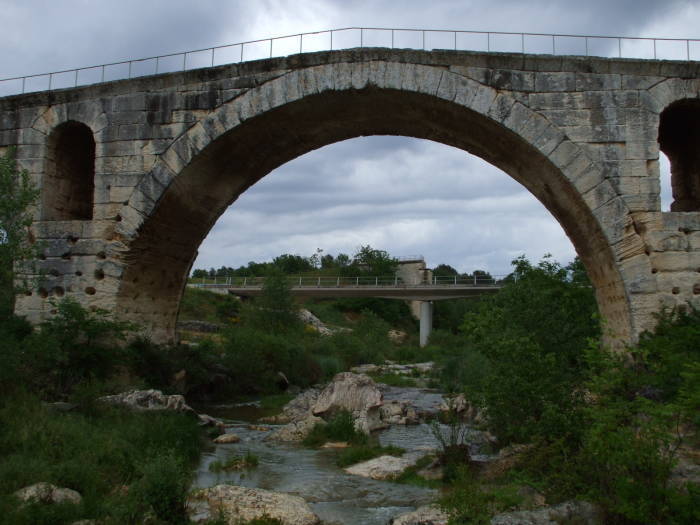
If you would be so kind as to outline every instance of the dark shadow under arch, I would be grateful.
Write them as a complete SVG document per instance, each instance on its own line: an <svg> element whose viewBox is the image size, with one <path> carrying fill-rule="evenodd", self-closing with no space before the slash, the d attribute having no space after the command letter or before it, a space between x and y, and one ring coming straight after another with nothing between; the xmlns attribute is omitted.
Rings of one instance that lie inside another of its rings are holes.
<svg viewBox="0 0 700 525"><path fill-rule="evenodd" d="M45 174L42 185L42 220L91 220L93 216L95 161L95 141L91 129L85 124L74 121L68 121L56 127L49 136Z"/></svg>
<svg viewBox="0 0 700 525"><path fill-rule="evenodd" d="M620 327L617 332L623 339L631 333L629 310L623 284L611 249L603 231L578 191L549 159L533 146L495 121L457 104L429 95L368 87L359 91L327 92L284 105L246 121L208 145L176 178L161 198L125 254L126 267L118 294L117 307L119 315L149 324L157 340L172 338L180 298L197 249L220 215L247 188L279 166L314 149L336 142L360 136L379 135L400 135L431 140L459 148L478 156L506 172L533 193L561 224L589 271L603 315Z"/></svg>

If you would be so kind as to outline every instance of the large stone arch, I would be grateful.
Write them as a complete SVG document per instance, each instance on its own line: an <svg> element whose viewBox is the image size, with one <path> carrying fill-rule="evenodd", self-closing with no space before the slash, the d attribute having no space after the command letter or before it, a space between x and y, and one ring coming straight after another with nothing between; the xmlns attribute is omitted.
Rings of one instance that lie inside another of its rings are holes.
<svg viewBox="0 0 700 525"><path fill-rule="evenodd" d="M363 135L392 134L428 139L463 149L495 165L529 189L559 221L585 263L596 290L600 310L612 330L610 337L627 342L638 332L624 279L625 268L620 264L620 250L632 249L621 241L631 227L627 205L606 178L605 168L541 114L528 108L512 92L505 93L442 67L379 61L329 64L294 70L250 90L224 104L191 127L162 154L150 173L146 174L119 213L115 252L108 255L119 263L114 265L115 307L119 315L143 323L156 341L172 339L179 302L197 248L219 216L244 190L278 166L309 151L331 143Z"/></svg>

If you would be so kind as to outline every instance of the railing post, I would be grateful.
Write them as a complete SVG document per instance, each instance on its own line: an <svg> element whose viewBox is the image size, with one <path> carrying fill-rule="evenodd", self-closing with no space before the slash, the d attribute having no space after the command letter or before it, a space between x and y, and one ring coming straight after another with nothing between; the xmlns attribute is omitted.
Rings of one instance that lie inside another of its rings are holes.
<svg viewBox="0 0 700 525"><path fill-rule="evenodd" d="M26 77L23 77L22 80L22 91L23 95L25 93Z"/></svg>
<svg viewBox="0 0 700 525"><path fill-rule="evenodd" d="M155 68L155 74L158 74L159 66L159 57L156 57Z"/></svg>
<svg viewBox="0 0 700 525"><path fill-rule="evenodd" d="M248 276L244 277L243 286L244 287L248 286L247 285L247 277Z"/></svg>
<svg viewBox="0 0 700 525"><path fill-rule="evenodd" d="M245 44L241 43L240 57L240 61L238 62L243 62L243 51L244 45Z"/></svg>
<svg viewBox="0 0 700 525"><path fill-rule="evenodd" d="M330 33L330 51L333 51L333 30L331 30Z"/></svg>
<svg viewBox="0 0 700 525"><path fill-rule="evenodd" d="M299 51L300 55L302 53L303 45L303 34L304 33L300 34L300 44Z"/></svg>
<svg viewBox="0 0 700 525"><path fill-rule="evenodd" d="M477 277L475 273L474 275L474 286L476 286L477 282Z"/></svg>
<svg viewBox="0 0 700 525"><path fill-rule="evenodd" d="M273 39L270 39L270 58L272 58L273 54Z"/></svg>
<svg viewBox="0 0 700 525"><path fill-rule="evenodd" d="M554 34L553 36L552 34L552 54L555 55L556 55L555 38Z"/></svg>
<svg viewBox="0 0 700 525"><path fill-rule="evenodd" d="M360 38L361 36L360 48L362 48L364 47L363 42L363 33L364 29L362 28L360 28Z"/></svg>
<svg viewBox="0 0 700 525"><path fill-rule="evenodd" d="M78 69L76 69L75 72L75 77L74 86L77 87L78 83Z"/></svg>
<svg viewBox="0 0 700 525"><path fill-rule="evenodd" d="M422 33L422 49L425 50L425 30L423 30Z"/></svg>
<svg viewBox="0 0 700 525"><path fill-rule="evenodd" d="M183 71L187 70L186 69L186 63L187 53L186 51L183 55Z"/></svg>
<svg viewBox="0 0 700 525"><path fill-rule="evenodd" d="M337 281L336 286L339 287L340 287L340 277L337 277Z"/></svg>
<svg viewBox="0 0 700 525"><path fill-rule="evenodd" d="M129 61L128 74L128 78L131 79L132 71L132 61Z"/></svg>
<svg viewBox="0 0 700 525"><path fill-rule="evenodd" d="M356 286L359 286L359 277L360 276L356 277Z"/></svg>
<svg viewBox="0 0 700 525"><path fill-rule="evenodd" d="M618 48L619 58L621 58L621 38L618 37Z"/></svg>
<svg viewBox="0 0 700 525"><path fill-rule="evenodd" d="M303 286L302 285L302 276L300 276L299 279L299 287Z"/></svg>
<svg viewBox="0 0 700 525"><path fill-rule="evenodd" d="M105 67L106 66L102 65L101 70L101 82L104 82L105 78Z"/></svg>
<svg viewBox="0 0 700 525"><path fill-rule="evenodd" d="M454 284L456 287L457 283L457 275L455 275L454 278Z"/></svg>
<svg viewBox="0 0 700 525"><path fill-rule="evenodd" d="M378 277L375 277L375 286L378 286Z"/></svg>
<svg viewBox="0 0 700 525"><path fill-rule="evenodd" d="M321 285L321 278L319 275L317 282L317 287L320 287Z"/></svg>
<svg viewBox="0 0 700 525"><path fill-rule="evenodd" d="M391 32L391 47L393 50L394 46L394 29L392 29Z"/></svg>
<svg viewBox="0 0 700 525"><path fill-rule="evenodd" d="M657 57L656 40L657 39L653 39L653 43L654 59L658 58Z"/></svg>
<svg viewBox="0 0 700 525"><path fill-rule="evenodd" d="M52 88L52 74L49 74L49 86L48 90L50 91Z"/></svg>
<svg viewBox="0 0 700 525"><path fill-rule="evenodd" d="M589 55L588 44L588 37L585 37L585 56L587 56Z"/></svg>
<svg viewBox="0 0 700 525"><path fill-rule="evenodd" d="M521 51L523 55L525 52L525 44L524 33L521 33Z"/></svg>
<svg viewBox="0 0 700 525"><path fill-rule="evenodd" d="M214 60L215 48L212 48L211 53L211 67L215 66L214 65Z"/></svg>

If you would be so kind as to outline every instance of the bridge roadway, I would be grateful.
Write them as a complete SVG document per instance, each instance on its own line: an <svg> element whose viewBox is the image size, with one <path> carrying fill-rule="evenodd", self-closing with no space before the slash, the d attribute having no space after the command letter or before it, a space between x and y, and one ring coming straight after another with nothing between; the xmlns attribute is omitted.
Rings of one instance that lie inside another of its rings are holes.
<svg viewBox="0 0 700 525"><path fill-rule="evenodd" d="M349 285L345 284L337 285L328 284L314 285L293 285L290 292L296 297L321 298L368 297L416 301L432 301L472 297L488 293L494 293L501 288L502 284L434 284L430 283L409 285L400 284L377 285L371 284ZM261 296L263 288L262 284L244 285L224 284L191 284L189 286L244 297L252 297Z"/></svg>
<svg viewBox="0 0 700 525"><path fill-rule="evenodd" d="M318 298L367 297L420 301L420 330L419 339L421 347L426 346L432 329L433 301L460 298L474 297L485 294L497 292L503 285L503 279L485 278L434 278L428 282L406 283L396 278L384 279L371 277L359 278L323 277L319 278L301 278L290 280L292 295L299 297ZM263 291L263 278L228 279L223 283L190 283L189 286L202 289L244 297L259 297Z"/></svg>

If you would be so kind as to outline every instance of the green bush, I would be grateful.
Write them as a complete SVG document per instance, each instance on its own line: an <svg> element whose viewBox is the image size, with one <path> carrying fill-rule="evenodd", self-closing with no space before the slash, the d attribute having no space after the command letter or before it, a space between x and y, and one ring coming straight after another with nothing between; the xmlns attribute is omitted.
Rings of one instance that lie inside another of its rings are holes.
<svg viewBox="0 0 700 525"><path fill-rule="evenodd" d="M337 413L326 423L316 424L308 436L304 439L303 444L308 447L318 447L329 441L346 442L355 445L366 445L368 442L368 435L355 428L352 414L346 410L342 410Z"/></svg>

